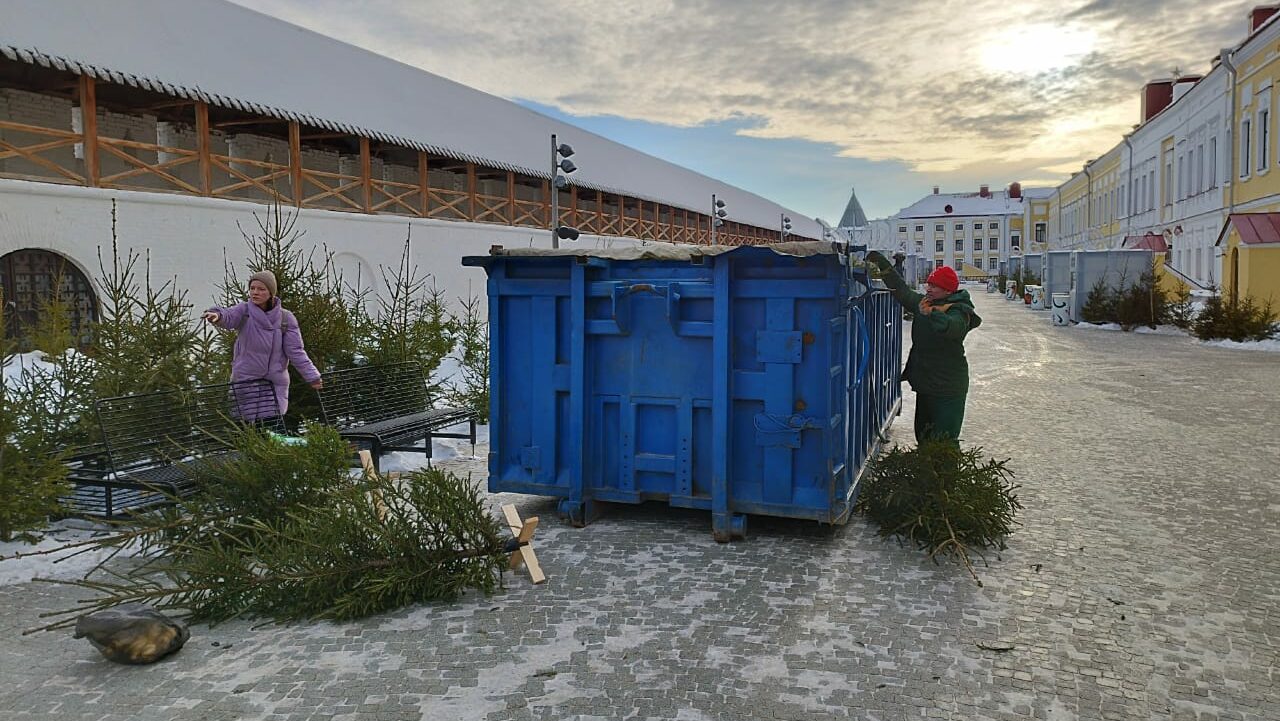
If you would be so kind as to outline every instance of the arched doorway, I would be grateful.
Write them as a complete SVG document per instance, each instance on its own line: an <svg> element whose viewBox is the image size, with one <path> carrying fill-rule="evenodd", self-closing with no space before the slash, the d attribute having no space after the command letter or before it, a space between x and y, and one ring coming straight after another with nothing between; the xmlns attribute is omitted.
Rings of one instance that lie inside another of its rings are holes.
<svg viewBox="0 0 1280 721"><path fill-rule="evenodd" d="M84 347L89 343L92 322L97 319L98 306L91 282L77 266L65 257L52 251L37 249L23 249L0 256L0 288L3 292L5 326L3 330L5 338L22 338L36 322L41 307L53 300L55 290L59 293L67 313L72 336ZM52 352L61 349L46 349Z"/></svg>

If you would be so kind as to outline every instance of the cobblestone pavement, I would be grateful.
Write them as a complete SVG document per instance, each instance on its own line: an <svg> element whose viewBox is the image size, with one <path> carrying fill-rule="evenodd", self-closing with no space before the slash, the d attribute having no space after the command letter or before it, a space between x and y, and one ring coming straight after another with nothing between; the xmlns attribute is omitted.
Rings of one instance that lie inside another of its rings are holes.
<svg viewBox="0 0 1280 721"><path fill-rule="evenodd" d="M708 514L659 506L611 507L598 522L581 531L557 523L553 502L525 496L492 496L543 518L539 554L550 580L541 588L509 575L505 592L442 606L421 606L360 622L252 629L248 622L196 628L185 650L153 667L114 666L68 633L18 634L38 624L37 613L69 604L75 592L34 583L0 587L0 705L6 719L552 719L575 718L737 719L1143 719L1273 721L1280 717L1280 356L1215 348L1181 337L1053 328L1048 316L976 291L985 325L969 339L974 379L965 439L1012 461L1022 487L1023 526L980 573L986 585L977 588L960 566L927 562L918 552L878 538L861 517L834 531L811 523L751 518L746 542L714 544ZM908 441L912 409L909 395L893 437ZM457 460L454 468L481 475L480 463Z"/></svg>

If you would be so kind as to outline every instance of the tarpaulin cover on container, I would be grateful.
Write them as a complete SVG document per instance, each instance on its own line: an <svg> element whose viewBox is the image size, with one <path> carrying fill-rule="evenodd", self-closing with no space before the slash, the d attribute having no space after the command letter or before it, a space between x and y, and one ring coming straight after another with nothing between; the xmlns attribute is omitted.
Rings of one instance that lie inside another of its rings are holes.
<svg viewBox="0 0 1280 721"><path fill-rule="evenodd" d="M684 246L662 243L615 249L495 249L489 256L465 257L463 264L487 268L491 354L490 491L560 496L560 511L579 524L591 519L596 501L635 503L650 499L712 511L713 531L721 540L744 533L746 513L843 522L848 517L861 471L900 406L901 308L885 290L870 290L841 245L815 241L744 247Z"/></svg>

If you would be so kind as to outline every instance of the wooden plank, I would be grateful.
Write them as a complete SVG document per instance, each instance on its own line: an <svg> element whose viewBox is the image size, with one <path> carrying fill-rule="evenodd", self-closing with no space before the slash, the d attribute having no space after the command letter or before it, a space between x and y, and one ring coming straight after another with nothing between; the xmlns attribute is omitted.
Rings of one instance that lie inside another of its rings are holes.
<svg viewBox="0 0 1280 721"><path fill-rule="evenodd" d="M303 196L301 142L300 124L292 120L289 124L289 159L290 177L293 188L295 207L301 207L303 203Z"/></svg>
<svg viewBox="0 0 1280 721"><path fill-rule="evenodd" d="M514 225L516 221L516 207L515 184L515 175L513 171L507 171L507 178L508 218L508 225Z"/></svg>
<svg viewBox="0 0 1280 721"><path fill-rule="evenodd" d="M466 219L474 221L477 219L477 185L476 168L474 163L468 162L466 165L466 177L467 189L468 209L466 213Z"/></svg>
<svg viewBox="0 0 1280 721"><path fill-rule="evenodd" d="M370 214L372 203L371 153L369 139L365 137L360 137L361 174L362 194L362 205L365 212Z"/></svg>
<svg viewBox="0 0 1280 721"><path fill-rule="evenodd" d="M501 508L508 525L514 534L518 534L523 524L515 507L513 504L504 504Z"/></svg>
<svg viewBox="0 0 1280 721"><path fill-rule="evenodd" d="M419 151L418 156L418 167L419 183L421 198L420 209L422 217L429 217L429 163L426 151Z"/></svg>
<svg viewBox="0 0 1280 721"><path fill-rule="evenodd" d="M537 558L531 546L522 546L519 552L525 564L528 568L532 582L536 585L545 582L546 578L541 568Z"/></svg>
<svg viewBox="0 0 1280 721"><path fill-rule="evenodd" d="M100 170L98 148L98 134L96 112L96 81L91 77L80 75L79 96L81 112L86 186L95 187L99 186Z"/></svg>
<svg viewBox="0 0 1280 721"><path fill-rule="evenodd" d="M195 106L197 151L199 167L199 183L202 195L207 196L211 195L212 191L211 134L209 123L209 109L207 103L199 102Z"/></svg>

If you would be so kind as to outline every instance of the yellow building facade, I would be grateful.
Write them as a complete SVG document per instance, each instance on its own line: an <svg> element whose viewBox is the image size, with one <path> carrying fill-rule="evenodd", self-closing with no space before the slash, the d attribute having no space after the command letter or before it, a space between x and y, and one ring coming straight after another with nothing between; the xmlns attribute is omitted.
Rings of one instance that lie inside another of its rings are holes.
<svg viewBox="0 0 1280 721"><path fill-rule="evenodd" d="M1280 104L1280 55L1276 52L1280 39L1280 16L1273 16L1259 31L1237 49L1232 56L1235 75L1233 104L1234 108L1233 181L1224 198L1232 212L1219 235L1217 245L1221 255L1223 292L1241 298L1248 297L1280 304L1280 229L1276 225L1280 209L1280 152L1277 148L1277 109Z"/></svg>
<svg viewBox="0 0 1280 721"><path fill-rule="evenodd" d="M1153 235L1163 240L1163 262L1170 276L1198 288L1228 287L1243 296L1280 299L1280 242L1271 241L1267 232L1241 233L1235 226L1247 220L1259 229L1271 221L1257 214L1280 213L1280 121L1280 7L1268 6L1249 10L1243 41L1216 57L1207 73L1153 80L1142 88L1142 112L1134 129L1056 188L1048 204L1049 249L1129 248Z"/></svg>

